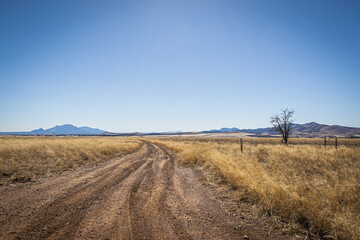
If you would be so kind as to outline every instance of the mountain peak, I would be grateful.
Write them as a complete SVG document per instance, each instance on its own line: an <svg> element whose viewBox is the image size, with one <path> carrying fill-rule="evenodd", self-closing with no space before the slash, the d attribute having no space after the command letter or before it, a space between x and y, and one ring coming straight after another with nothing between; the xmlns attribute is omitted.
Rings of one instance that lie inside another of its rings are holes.
<svg viewBox="0 0 360 240"><path fill-rule="evenodd" d="M312 126L323 125L315 122L308 122L310 123L306 123L302 125L314 125Z"/></svg>
<svg viewBox="0 0 360 240"><path fill-rule="evenodd" d="M58 125L52 128L47 129L45 130L41 128L34 130L29 133L34 134L41 134L48 135L46 134L70 135L79 135L83 134L85 135L90 134L88 135L105 133L106 131L101 130L99 129L87 127L86 126L82 127L77 127L71 124L65 124L63 125Z"/></svg>
<svg viewBox="0 0 360 240"><path fill-rule="evenodd" d="M55 127L76 127L74 125L70 124L66 124L62 125L58 125Z"/></svg>
<svg viewBox="0 0 360 240"><path fill-rule="evenodd" d="M235 127L231 128L222 128L218 131L223 132L230 132L237 131L240 129L238 128Z"/></svg>

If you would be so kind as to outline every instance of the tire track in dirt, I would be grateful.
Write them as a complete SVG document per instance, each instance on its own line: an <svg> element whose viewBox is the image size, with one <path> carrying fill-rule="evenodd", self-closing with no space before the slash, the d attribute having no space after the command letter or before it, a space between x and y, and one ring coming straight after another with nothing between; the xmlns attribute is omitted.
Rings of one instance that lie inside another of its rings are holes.
<svg viewBox="0 0 360 240"><path fill-rule="evenodd" d="M244 234L239 227L239 219L227 213L213 192L199 182L197 176L192 169L179 166L175 163L176 159L164 147L147 141L143 141L143 146L138 152L121 158L115 159L101 166L71 172L66 175L42 179L37 182L13 187L5 186L0 186L0 239L242 239ZM252 239L281 239L280 235L272 236L266 235L266 237Z"/></svg>
<svg viewBox="0 0 360 240"><path fill-rule="evenodd" d="M24 239L38 239L53 238L63 239L74 235L77 230L77 227L86 215L88 208L96 201L102 198L122 181L144 164L147 159L143 156L142 156L129 164L125 162L121 164L117 164L104 172L101 172L95 175L93 180L89 183L79 184L72 188L65 194L41 209L33 218L28 220L32 223L27 225L22 232L18 234L17 238Z"/></svg>
<svg viewBox="0 0 360 240"><path fill-rule="evenodd" d="M190 235L186 232L181 224L172 216L166 203L167 195L173 184L174 170L174 159L165 151L160 146L155 146L157 150L156 156L150 160L151 164L140 173L134 183L129 194L128 201L129 226L131 227L131 239L165 239L170 238L192 239ZM140 227L143 231L137 231Z"/></svg>

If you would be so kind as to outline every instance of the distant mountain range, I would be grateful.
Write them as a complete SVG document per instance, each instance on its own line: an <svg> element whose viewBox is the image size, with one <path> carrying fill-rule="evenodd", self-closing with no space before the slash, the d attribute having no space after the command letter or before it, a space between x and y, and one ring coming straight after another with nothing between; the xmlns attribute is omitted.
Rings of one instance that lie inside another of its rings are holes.
<svg viewBox="0 0 360 240"><path fill-rule="evenodd" d="M66 125L57 126L47 129L40 128L29 132L0 132L3 135L98 135L121 136L133 136L156 135L175 135L207 133L234 133L239 132L253 134L253 136L263 137L268 136L279 135L275 132L270 127L266 128L248 129L240 129L235 127L231 128L224 128L198 132L183 132L179 131L175 132L147 133L112 133L95 128L85 127L79 127L69 124L64 124ZM336 125L327 125L314 122L302 124L294 124L292 135L294 137L323 137L327 136L348 137L360 137L360 128L348 127Z"/></svg>
<svg viewBox="0 0 360 240"><path fill-rule="evenodd" d="M301 137L312 137L335 136L340 136L345 137L360 136L360 128L340 126L338 125L329 125L321 124L314 122L302 124L293 124L293 131L291 135ZM248 129L230 128L222 128L218 130L215 129L207 131L203 131L203 133L217 133L234 132L238 132L251 133L260 136L269 135L273 135L278 134L272 130L273 129L269 127L267 128Z"/></svg>
<svg viewBox="0 0 360 240"><path fill-rule="evenodd" d="M57 126L47 129L40 128L29 132L1 132L0 134L19 135L93 135L106 133L107 132L96 128L92 128L84 126L85 127L77 127L73 125L69 124L64 124L66 125Z"/></svg>

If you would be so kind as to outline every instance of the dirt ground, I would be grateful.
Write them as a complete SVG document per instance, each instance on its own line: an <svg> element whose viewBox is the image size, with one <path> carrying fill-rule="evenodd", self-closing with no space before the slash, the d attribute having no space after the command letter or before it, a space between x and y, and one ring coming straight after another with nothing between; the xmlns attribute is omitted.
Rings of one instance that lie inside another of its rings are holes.
<svg viewBox="0 0 360 240"><path fill-rule="evenodd" d="M256 219L249 204L232 206L238 209L236 214L228 210L226 200L219 198L217 190L199 182L199 174L190 168L183 167L176 164L176 159L164 147L148 142L144 142L143 147L136 153L110 161L102 165L70 171L60 175L39 179L33 182L0 185L0 239L180 239L290 239L295 238L284 234L279 230L274 229L266 219ZM245 214L238 214L239 209Z"/></svg>

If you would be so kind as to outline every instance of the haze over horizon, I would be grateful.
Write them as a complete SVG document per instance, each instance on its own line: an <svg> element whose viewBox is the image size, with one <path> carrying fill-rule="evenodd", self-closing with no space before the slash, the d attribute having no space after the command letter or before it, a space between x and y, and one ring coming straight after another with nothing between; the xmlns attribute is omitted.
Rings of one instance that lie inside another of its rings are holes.
<svg viewBox="0 0 360 240"><path fill-rule="evenodd" d="M69 123L78 126L87 126L113 132L197 131L228 127L249 128L268 127L271 116L286 108L294 108L296 123L318 122L322 124L360 127L360 67L360 1L354 1L136 1L14 1L6 0L0 2L0 28L2 35L0 41L0 132L29 131L40 128L48 128Z"/></svg>

